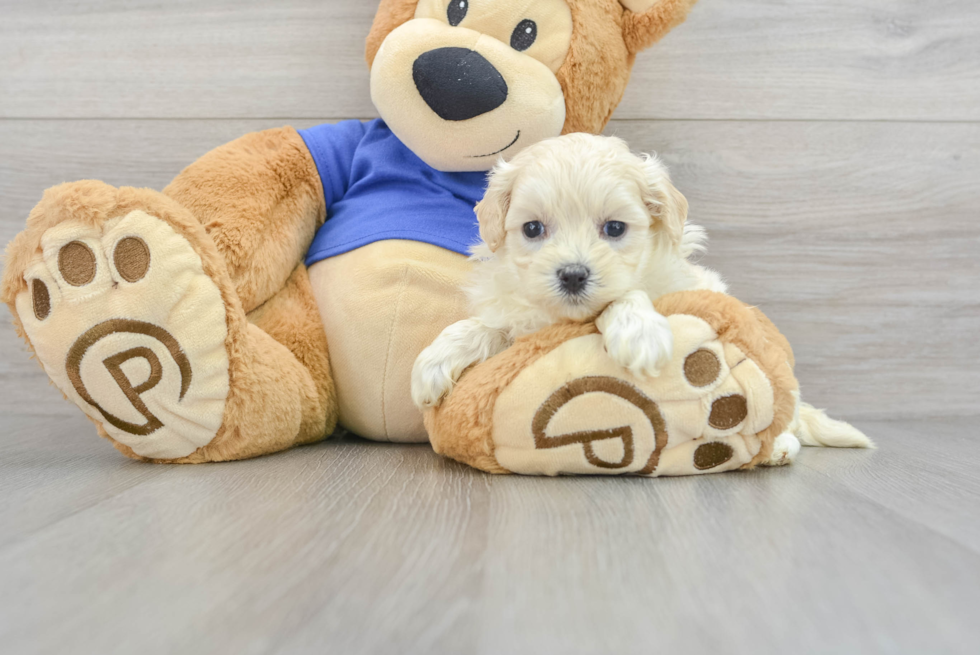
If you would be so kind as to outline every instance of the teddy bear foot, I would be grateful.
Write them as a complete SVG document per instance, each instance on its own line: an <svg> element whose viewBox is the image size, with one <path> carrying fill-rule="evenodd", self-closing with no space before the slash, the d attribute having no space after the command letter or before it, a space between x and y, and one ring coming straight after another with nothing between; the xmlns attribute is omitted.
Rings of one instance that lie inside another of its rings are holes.
<svg viewBox="0 0 980 655"><path fill-rule="evenodd" d="M24 330L42 366L57 386L113 439L143 458L180 459L212 441L220 428L229 386L229 359L225 344L227 333L225 303L216 283L205 272L201 256L170 223L139 208L127 208L119 215L80 212L56 205L44 216L32 216L32 220L48 226L40 236L40 247L28 259L22 275L27 287L16 295L16 310Z"/></svg>
<svg viewBox="0 0 980 655"><path fill-rule="evenodd" d="M787 429L794 413L796 384L791 368L792 354L782 346L782 338L760 313L728 296L706 292L684 292L660 301L674 337L674 355L655 378L633 374L610 357L594 324L561 324L518 340L511 348L466 372L443 404L424 416L434 449L444 454L489 472L563 476L568 474L670 476L721 472L764 464L775 466L791 463L801 444Z"/></svg>

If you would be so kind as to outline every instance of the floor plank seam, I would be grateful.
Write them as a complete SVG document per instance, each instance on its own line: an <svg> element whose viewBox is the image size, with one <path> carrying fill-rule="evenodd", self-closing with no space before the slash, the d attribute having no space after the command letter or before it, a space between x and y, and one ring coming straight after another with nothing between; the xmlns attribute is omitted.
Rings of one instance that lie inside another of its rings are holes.
<svg viewBox="0 0 980 655"><path fill-rule="evenodd" d="M30 531L19 535L12 541L0 547L0 556L4 555L10 550L22 545L33 537L39 535L71 518L87 513L124 494L129 493L146 483L157 479L163 476L170 474L173 469L168 469L160 465L146 464L148 466L161 468L159 473L147 476L136 483L100 499L92 504L85 506Z"/></svg>
<svg viewBox="0 0 980 655"><path fill-rule="evenodd" d="M911 527L916 526L928 532L941 538L945 541L970 554L971 558L980 561L980 549L959 540L922 522L901 513L853 486L818 469L807 465L798 458L790 466L803 466L809 471L817 474L831 483L831 485L839 489L845 489L848 493L857 496L879 508L885 514L889 515L900 523Z"/></svg>

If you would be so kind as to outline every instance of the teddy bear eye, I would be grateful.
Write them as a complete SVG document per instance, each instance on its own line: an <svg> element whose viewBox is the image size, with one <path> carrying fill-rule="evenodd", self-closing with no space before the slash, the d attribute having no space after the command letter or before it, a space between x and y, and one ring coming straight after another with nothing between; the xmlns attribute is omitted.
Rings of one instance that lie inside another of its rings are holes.
<svg viewBox="0 0 980 655"><path fill-rule="evenodd" d="M541 237L544 232L544 224L540 221L530 221L522 225L522 230L525 237L532 240Z"/></svg>
<svg viewBox="0 0 980 655"><path fill-rule="evenodd" d="M524 51L531 47L535 40L537 35L537 27L535 22L529 19L523 19L516 27L512 33L511 38L511 47L518 51Z"/></svg>
<svg viewBox="0 0 980 655"><path fill-rule="evenodd" d="M604 223L602 230L605 235L610 238L615 239L622 237L626 230L626 223L619 221L608 221Z"/></svg>
<svg viewBox="0 0 980 655"><path fill-rule="evenodd" d="M466 15L468 10L468 0L451 0L447 12L448 21L451 26L455 26L459 25Z"/></svg>

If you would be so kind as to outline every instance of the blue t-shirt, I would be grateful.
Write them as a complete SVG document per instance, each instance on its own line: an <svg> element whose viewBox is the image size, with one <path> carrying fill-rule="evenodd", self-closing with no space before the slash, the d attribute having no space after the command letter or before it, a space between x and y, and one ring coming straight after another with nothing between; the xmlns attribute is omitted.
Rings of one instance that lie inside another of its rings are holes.
<svg viewBox="0 0 980 655"><path fill-rule="evenodd" d="M321 178L327 212L327 221L317 232L307 255L306 265L385 239L405 239L429 243L463 254L480 239L474 208L484 194L487 174L483 172L444 173L431 168L407 148L379 118L370 122L350 121L322 125L299 131L311 153Z"/></svg>

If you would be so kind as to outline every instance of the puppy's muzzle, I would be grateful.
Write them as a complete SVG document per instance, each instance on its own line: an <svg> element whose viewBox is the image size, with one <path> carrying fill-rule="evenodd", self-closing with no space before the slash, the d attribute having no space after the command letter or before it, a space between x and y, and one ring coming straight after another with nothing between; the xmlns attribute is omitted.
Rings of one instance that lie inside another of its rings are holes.
<svg viewBox="0 0 980 655"><path fill-rule="evenodd" d="M413 79L419 93L428 106L441 118L448 121L462 121L490 112L504 103L508 94L508 87L502 75L487 59L477 52L466 48L454 47L443 47L423 53L413 63Z"/></svg>
<svg viewBox="0 0 980 655"><path fill-rule="evenodd" d="M570 295L578 295L582 293L587 286L591 272L589 268L581 264L565 265L556 271L560 287L562 291Z"/></svg>

